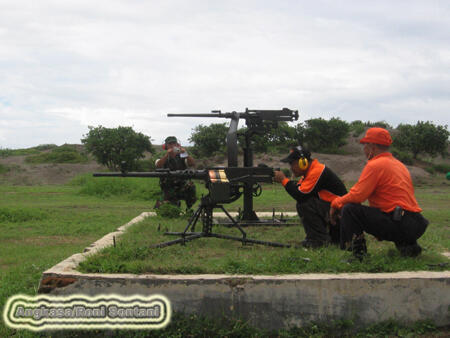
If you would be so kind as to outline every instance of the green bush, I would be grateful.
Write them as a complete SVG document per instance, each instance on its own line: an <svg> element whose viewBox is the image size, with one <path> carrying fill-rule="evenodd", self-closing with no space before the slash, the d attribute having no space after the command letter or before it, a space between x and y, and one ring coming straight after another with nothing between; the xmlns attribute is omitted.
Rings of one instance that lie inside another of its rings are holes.
<svg viewBox="0 0 450 338"><path fill-rule="evenodd" d="M150 137L143 134L135 132L131 127L106 128L102 126L94 127L90 126L88 134L80 141L86 146L86 150L93 155L98 162L106 166L111 170L121 170L123 169L128 171L135 170L137 160L144 158L144 151L155 153L150 140Z"/></svg>
<svg viewBox="0 0 450 338"><path fill-rule="evenodd" d="M397 126L397 134L394 138L394 146L399 149L406 151L411 151L415 160L420 153L425 153L434 157L438 154L445 156L448 148L450 132L447 129L447 125L434 125L433 123L429 122L418 121L416 125L401 124Z"/></svg>
<svg viewBox="0 0 450 338"><path fill-rule="evenodd" d="M41 151L50 150L59 147L55 144L41 144L43 145L39 145L33 148L39 151Z"/></svg>
<svg viewBox="0 0 450 338"><path fill-rule="evenodd" d="M277 154L281 152L286 152L290 146L299 144L299 138L298 131L296 128L289 126L287 122L282 121L275 125L269 121L265 121L263 125L261 133L251 135L252 147L255 152L264 152L266 153ZM245 144L245 134L249 129L245 127L238 130L238 139L239 145L243 148Z"/></svg>
<svg viewBox="0 0 450 338"><path fill-rule="evenodd" d="M204 126L201 124L195 127L192 131L189 141L193 143L192 152L194 156L199 157L210 157L216 154L224 153L226 146L226 138L228 130L226 123L214 123L208 126Z"/></svg>
<svg viewBox="0 0 450 338"><path fill-rule="evenodd" d="M408 165L412 165L413 163L413 158L411 154L410 156L410 153L404 151L398 150L400 149L393 148L391 151L391 152L395 158L396 158L403 163Z"/></svg>
<svg viewBox="0 0 450 338"><path fill-rule="evenodd" d="M336 153L340 147L346 144L347 139L350 128L348 123L337 118L331 118L329 121L321 118L316 118L305 121L305 126L303 127L303 136L301 137L304 141L308 148L312 151L330 153ZM302 128L298 128L296 129L301 130Z"/></svg>
<svg viewBox="0 0 450 338"><path fill-rule="evenodd" d="M10 167L9 167L6 165L0 164L0 174L4 174L10 171Z"/></svg>
<svg viewBox="0 0 450 338"><path fill-rule="evenodd" d="M446 174L448 172L450 172L450 165L448 164L435 164L434 166L433 164L433 169L438 172Z"/></svg>
<svg viewBox="0 0 450 338"><path fill-rule="evenodd" d="M19 156L30 155L39 153L39 150L35 148L17 149L10 149L6 148L4 149L0 149L0 157Z"/></svg>
<svg viewBox="0 0 450 338"><path fill-rule="evenodd" d="M435 173L435 169L432 167L426 167L423 169L429 173L429 174L434 175Z"/></svg>
<svg viewBox="0 0 450 338"><path fill-rule="evenodd" d="M366 127L378 127L386 129L392 129L392 125L391 127L386 121L380 121L374 122L368 121L364 123Z"/></svg>
<svg viewBox="0 0 450 338"><path fill-rule="evenodd" d="M156 214L161 217L170 218L178 218L182 216L183 214L181 208L177 206L170 203L162 203L159 208L155 209Z"/></svg>
<svg viewBox="0 0 450 338"><path fill-rule="evenodd" d="M360 120L355 120L350 123L350 131L352 132L352 136L354 137L358 137L359 136L363 133L366 128L366 124L364 123Z"/></svg>
<svg viewBox="0 0 450 338"><path fill-rule="evenodd" d="M0 208L0 222L12 222L14 223L27 221L32 220L41 220L47 218L47 213L39 209L34 209L12 208Z"/></svg>
<svg viewBox="0 0 450 338"><path fill-rule="evenodd" d="M87 155L81 153L73 146L65 144L59 147L54 148L49 152L41 153L37 155L28 156L25 161L28 163L38 164L41 163L84 163L88 161Z"/></svg>

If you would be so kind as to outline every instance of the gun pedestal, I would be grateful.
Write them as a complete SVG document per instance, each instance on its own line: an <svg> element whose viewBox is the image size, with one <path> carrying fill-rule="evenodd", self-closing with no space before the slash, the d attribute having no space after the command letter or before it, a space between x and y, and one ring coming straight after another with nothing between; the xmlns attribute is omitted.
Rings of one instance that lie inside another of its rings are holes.
<svg viewBox="0 0 450 338"><path fill-rule="evenodd" d="M183 232L165 232L164 235L172 235L181 236L181 238L174 240L161 243L151 246L153 248L161 248L177 244L185 245L186 242L205 237L212 237L243 242L242 243L243 245L247 244L257 244L276 247L290 247L292 245L275 242L265 241L247 238L246 233L239 224L227 211L222 205L217 204L211 200L211 195L206 195L208 196L202 197L200 205L191 217L186 227ZM228 235L216 233L212 231L213 221L213 211L216 207L222 210L230 221L232 227L236 227L241 233L242 237ZM195 232L195 227L200 217L202 222L202 232Z"/></svg>

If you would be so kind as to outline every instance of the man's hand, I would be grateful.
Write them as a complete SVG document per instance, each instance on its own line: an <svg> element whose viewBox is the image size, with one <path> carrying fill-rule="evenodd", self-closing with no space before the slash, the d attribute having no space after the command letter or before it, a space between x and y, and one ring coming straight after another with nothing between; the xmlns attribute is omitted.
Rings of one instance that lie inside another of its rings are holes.
<svg viewBox="0 0 450 338"><path fill-rule="evenodd" d="M285 174L281 171L274 171L274 181L280 183L286 178Z"/></svg>
<svg viewBox="0 0 450 338"><path fill-rule="evenodd" d="M336 221L339 215L339 210L332 207L330 207L330 222L332 225L336 225Z"/></svg>

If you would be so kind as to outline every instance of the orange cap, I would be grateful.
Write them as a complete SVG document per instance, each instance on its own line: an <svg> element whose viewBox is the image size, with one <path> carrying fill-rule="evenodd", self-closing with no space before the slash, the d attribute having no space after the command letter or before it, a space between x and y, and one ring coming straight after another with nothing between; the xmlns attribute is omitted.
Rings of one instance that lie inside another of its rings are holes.
<svg viewBox="0 0 450 338"><path fill-rule="evenodd" d="M370 143L388 146L392 144L392 139L389 133L386 129L377 127L375 127L367 130L365 137L360 140L360 143Z"/></svg>

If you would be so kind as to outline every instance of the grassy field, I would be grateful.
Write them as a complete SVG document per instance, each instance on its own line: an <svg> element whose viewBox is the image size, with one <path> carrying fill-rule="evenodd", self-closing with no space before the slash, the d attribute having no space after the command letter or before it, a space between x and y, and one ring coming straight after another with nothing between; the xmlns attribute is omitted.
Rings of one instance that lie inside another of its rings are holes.
<svg viewBox="0 0 450 338"><path fill-rule="evenodd" d="M72 185L48 186L0 186L0 308L4 305L8 297L18 293L35 295L42 272L71 255L81 251L87 246L105 234L110 232L142 212L151 210L158 187L156 180L150 180L143 183L138 179L125 183L110 182L106 180L93 183L87 176L78 178ZM261 248L257 246L243 247L238 243L217 239L217 247L227 252L228 258L222 258L222 265L212 265L215 271L237 273L248 271L250 263L243 263L243 259L257 250L266 250L275 255L274 262L283 262L283 269L294 272L307 271L324 271L335 272L340 271L341 259L348 254L333 248L328 250L306 251L301 250ZM420 242L425 248L424 255L417 261L425 264L446 261L437 254L450 248L448 236L450 216L448 205L450 194L450 185L440 177L435 182L420 185L417 189L417 196L427 218L431 219L431 225ZM263 195L255 200L255 210L260 211L271 211L273 207L281 211L295 210L295 202L276 185L264 187ZM136 261L125 269L135 269L152 270L145 261L149 254L147 239L144 235L141 243L131 237L127 240L136 241L138 250L134 252L125 252L124 257L136 256ZM372 267L385 266L386 262L378 262L377 258L386 252L388 257L398 262L404 261L407 269L418 262L400 258L395 254L389 254L383 243L370 242L369 248L373 261ZM173 250L181 256L193 247L200 246L199 254L206 259L210 256L205 248L212 243L208 238L189 243L185 248L179 246L156 251L156 255ZM9 330L0 324L0 336L36 336L34 334ZM298 234L292 238L292 242L299 242L304 234L300 227L292 227L288 230ZM258 229L272 239L272 233L279 231L280 235L289 229L272 229ZM139 227L146 228L149 233L149 238L157 234L154 225L143 223ZM198 272L197 267L177 265L174 269L184 270L188 273ZM253 264L252 271L263 272L265 268L260 264ZM235 202L227 209L236 211L241 202ZM322 262L335 254L336 258L326 265ZM260 235L248 228L249 237ZM199 185L198 194L205 193L204 188ZM165 220L156 220L165 228ZM429 269L448 269L448 267L433 267ZM131 231L129 236L136 232L137 227ZM118 271L126 268L119 264ZM355 270L362 269L357 263ZM100 267L107 270L113 267ZM114 259L110 258L111 262L118 262ZM231 229L220 229L226 231Z"/></svg>
<svg viewBox="0 0 450 338"><path fill-rule="evenodd" d="M188 243L184 246L178 245L160 249L150 248L150 245L178 238L163 235L164 231L183 231L188 221L187 219L167 219L160 217L151 217L130 229L118 242L117 246L108 248L82 263L80 267L82 272L91 272L164 273L180 273L184 274L207 273L252 274L284 274L318 272L336 273L341 272L393 272L397 271L444 270L448 269L448 259L441 254L450 248L449 228L450 212L446 207L450 198L450 190L448 186L435 184L418 187L416 192L418 200L431 224L419 241L423 249L423 254L416 258L401 257L392 242L380 242L371 236L367 236L369 255L365 261L348 264L347 259L352 255L334 246L313 250L295 248L305 236L302 226L287 226L283 227L263 226L244 228L249 238L291 244L293 248L277 248L258 245L247 245L243 246L240 242L214 238L201 238ZM274 207L278 210L294 210L296 206L280 185L265 186L263 195L255 202L257 210L271 211L266 206ZM214 232L241 237L238 229L218 225L213 227ZM199 220L195 231L201 231L202 224ZM234 211L239 205L235 203L228 208Z"/></svg>

